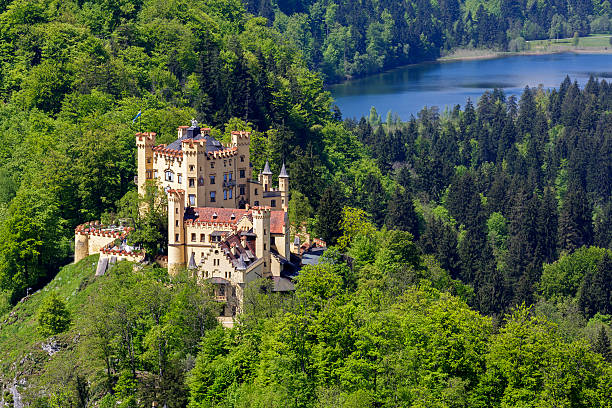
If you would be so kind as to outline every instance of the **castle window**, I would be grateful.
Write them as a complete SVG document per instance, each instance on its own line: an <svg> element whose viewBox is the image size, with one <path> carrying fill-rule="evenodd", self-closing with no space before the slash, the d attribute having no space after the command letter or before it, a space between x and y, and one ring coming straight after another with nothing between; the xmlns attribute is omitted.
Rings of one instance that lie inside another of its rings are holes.
<svg viewBox="0 0 612 408"><path fill-rule="evenodd" d="M205 234L200 234L200 242L205 242ZM203 252L202 255L203 257Z"/></svg>
<svg viewBox="0 0 612 408"><path fill-rule="evenodd" d="M198 185L200 186L204 186L204 179L201 175L198 179Z"/></svg>
<svg viewBox="0 0 612 408"><path fill-rule="evenodd" d="M254 206L257 206L255 207L259 206L259 201L255 201L254 204Z"/></svg>
<svg viewBox="0 0 612 408"><path fill-rule="evenodd" d="M149 156L147 159L147 163L151 163L151 159Z"/></svg>
<svg viewBox="0 0 612 408"><path fill-rule="evenodd" d="M231 278L231 271L229 271L228 274L228 278Z"/></svg>
<svg viewBox="0 0 612 408"><path fill-rule="evenodd" d="M258 195L258 190L259 189L255 188L254 193L254 195Z"/></svg>
<svg viewBox="0 0 612 408"><path fill-rule="evenodd" d="M266 250L266 245L265 242L263 245L263 249Z"/></svg>
<svg viewBox="0 0 612 408"><path fill-rule="evenodd" d="M211 191L210 194L210 200L211 202L215 202L216 200L216 193L213 191Z"/></svg>
<svg viewBox="0 0 612 408"><path fill-rule="evenodd" d="M193 194L189 194L189 202L190 206L195 206L195 195Z"/></svg>
<svg viewBox="0 0 612 408"><path fill-rule="evenodd" d="M182 174L178 174L178 183L182 183Z"/></svg>
<svg viewBox="0 0 612 408"><path fill-rule="evenodd" d="M191 241L194 242L196 241L196 235L197 234L193 233L191 235Z"/></svg>
<svg viewBox="0 0 612 408"><path fill-rule="evenodd" d="M154 173L154 178L158 178L158 170L154 170L153 175Z"/></svg>
<svg viewBox="0 0 612 408"><path fill-rule="evenodd" d="M224 200L227 200L227 190L223 190Z"/></svg>
<svg viewBox="0 0 612 408"><path fill-rule="evenodd" d="M175 208L175 213L178 214L178 208Z"/></svg>
<svg viewBox="0 0 612 408"><path fill-rule="evenodd" d="M224 173L223 176L223 181L226 182L227 180L227 173Z"/></svg>
<svg viewBox="0 0 612 408"><path fill-rule="evenodd" d="M272 199L271 202L271 207L276 207L276 200Z"/></svg>
<svg viewBox="0 0 612 408"><path fill-rule="evenodd" d="M239 172L239 177L241 178L245 178L245 171L244 169L240 169Z"/></svg>
<svg viewBox="0 0 612 408"><path fill-rule="evenodd" d="M264 262L264 267L268 266L267 265L265 261Z"/></svg>
<svg viewBox="0 0 612 408"><path fill-rule="evenodd" d="M232 199L232 191L234 190L231 189L227 192L229 192L229 199Z"/></svg>
<svg viewBox="0 0 612 408"><path fill-rule="evenodd" d="M189 187L195 187L195 179L193 178L189 178Z"/></svg>
<svg viewBox="0 0 612 408"><path fill-rule="evenodd" d="M223 160L225 161L222 163L224 163L224 167L228 166L227 165L227 160Z"/></svg>
<svg viewBox="0 0 612 408"><path fill-rule="evenodd" d="M192 172L194 171L195 167L194 165L189 165L189 171Z"/></svg>
<svg viewBox="0 0 612 408"><path fill-rule="evenodd" d="M178 242L179 240L179 234L175 234L175 242Z"/></svg>
<svg viewBox="0 0 612 408"><path fill-rule="evenodd" d="M169 170L165 171L165 180L168 181L172 182L173 180L173 172Z"/></svg>
<svg viewBox="0 0 612 408"><path fill-rule="evenodd" d="M240 195L245 195L245 187L240 187Z"/></svg>
<svg viewBox="0 0 612 408"><path fill-rule="evenodd" d="M266 233L266 229L263 230L263 234L265 237Z"/></svg>
<svg viewBox="0 0 612 408"><path fill-rule="evenodd" d="M231 172L229 172L229 176L228 177L229 181L232 181L233 175L233 173Z"/></svg>
<svg viewBox="0 0 612 408"><path fill-rule="evenodd" d="M215 184L215 175L211 175L210 178L210 184Z"/></svg>
<svg viewBox="0 0 612 408"><path fill-rule="evenodd" d="M243 162L244 162L244 158L245 160L244 156L240 156L240 161Z"/></svg>
<svg viewBox="0 0 612 408"><path fill-rule="evenodd" d="M212 165L210 167L212 168L210 169L214 168L214 163L215 165L214 161L210 163Z"/></svg>
<svg viewBox="0 0 612 408"><path fill-rule="evenodd" d="M232 161L230 158L229 160L229 165L233 164L232 163Z"/></svg>
<svg viewBox="0 0 612 408"><path fill-rule="evenodd" d="M179 222L177 219L175 222L175 226L178 227L179 226Z"/></svg>
<svg viewBox="0 0 612 408"><path fill-rule="evenodd" d="M209 275L207 270L205 273L205 277L208 278L208 274Z"/></svg>

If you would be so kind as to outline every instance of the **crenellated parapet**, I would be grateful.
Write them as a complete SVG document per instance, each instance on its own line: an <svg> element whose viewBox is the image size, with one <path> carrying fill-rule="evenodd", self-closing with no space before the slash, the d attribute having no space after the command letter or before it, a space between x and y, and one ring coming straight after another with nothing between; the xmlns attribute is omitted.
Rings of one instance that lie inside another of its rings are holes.
<svg viewBox="0 0 612 408"><path fill-rule="evenodd" d="M134 230L132 227L116 226L107 226L102 224L98 221L92 221L80 225L75 228L75 254L74 261L77 262L86 257L96 253L105 254L116 246L113 244L118 240L125 241L130 233ZM120 249L115 249L115 252L120 251L130 252L129 256L137 256L136 250L131 249L127 251L123 245ZM137 254L142 254L140 250Z"/></svg>

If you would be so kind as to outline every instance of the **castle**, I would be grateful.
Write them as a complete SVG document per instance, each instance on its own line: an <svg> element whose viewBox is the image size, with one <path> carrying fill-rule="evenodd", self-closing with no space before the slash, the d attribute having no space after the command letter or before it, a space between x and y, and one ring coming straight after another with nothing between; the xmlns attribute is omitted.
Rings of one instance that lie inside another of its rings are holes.
<svg viewBox="0 0 612 408"><path fill-rule="evenodd" d="M178 127L178 139L168 145L155 145L157 135L152 132L135 134L138 153L138 169L137 182L140 195L144 194L146 180L157 180L167 190L184 190L185 207L245 208L246 205L278 208L286 211L288 203L289 185L289 178L284 165L279 173L279 189L272 188L272 173L267 162L264 169L259 175L258 180L253 180L250 159L250 134L246 132L232 132L230 145L224 145L211 136L209 128L200 128L194 120L191 127L184 126Z"/></svg>
<svg viewBox="0 0 612 408"><path fill-rule="evenodd" d="M138 171L137 182L139 194L143 195L147 181L155 181L166 192L168 200L168 248L167 265L169 273L174 274L186 267L199 278L213 284L215 299L225 304L220 320L226 325L231 325L234 316L242 311L242 303L245 286L257 278L270 278L275 291L291 291L294 287L289 277L295 273L300 260L291 251L289 227L287 212L289 193L289 178L284 163L280 171L277 189L272 186L272 173L267 161L257 180L252 179L252 166L250 162L250 134L246 132L231 132L231 143L224 145L211 136L209 128L199 128L193 120L191 126L178 127L178 140L166 145L155 145L156 133L136 133ZM125 239L130 229L106 228L96 224L88 223L78 227L75 233L75 262L94 252L101 252L97 274L102 274L108 265L123 259L136 261L144 259L144 254L127 245Z"/></svg>

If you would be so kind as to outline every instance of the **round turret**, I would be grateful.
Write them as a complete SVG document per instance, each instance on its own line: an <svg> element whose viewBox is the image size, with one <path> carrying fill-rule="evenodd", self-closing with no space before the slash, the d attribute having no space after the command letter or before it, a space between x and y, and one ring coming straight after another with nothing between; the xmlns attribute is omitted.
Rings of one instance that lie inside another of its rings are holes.
<svg viewBox="0 0 612 408"><path fill-rule="evenodd" d="M75 235L75 243L74 262L76 263L90 255L89 254L89 238L87 234L78 232Z"/></svg>

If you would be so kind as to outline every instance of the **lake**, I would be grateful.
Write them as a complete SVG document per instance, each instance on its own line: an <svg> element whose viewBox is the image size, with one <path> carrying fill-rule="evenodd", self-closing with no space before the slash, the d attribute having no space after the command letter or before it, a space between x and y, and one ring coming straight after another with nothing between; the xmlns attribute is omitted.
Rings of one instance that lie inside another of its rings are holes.
<svg viewBox="0 0 612 408"><path fill-rule="evenodd" d="M522 55L488 59L430 63L407 66L383 73L330 86L330 90L344 117L360 117L368 114L373 105L384 119L389 109L405 120L416 114L425 106L438 106L442 112L446 106L452 107L457 104L464 106L469 97L476 104L478 97L487 90L495 88L503 88L507 96L521 94L525 86L537 86L541 84L546 88L558 87L566 75L584 85L591 74L603 79L612 79L612 54L584 54L565 53L548 55Z"/></svg>

